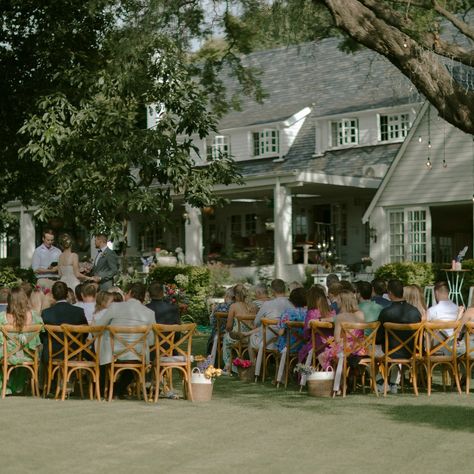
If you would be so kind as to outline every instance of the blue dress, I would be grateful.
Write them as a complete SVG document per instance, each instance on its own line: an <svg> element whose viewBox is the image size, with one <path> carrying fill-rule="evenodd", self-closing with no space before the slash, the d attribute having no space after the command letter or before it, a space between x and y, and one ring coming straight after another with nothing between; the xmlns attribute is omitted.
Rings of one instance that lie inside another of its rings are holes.
<svg viewBox="0 0 474 474"><path fill-rule="evenodd" d="M285 333L281 336L279 336L277 343L277 347L280 352L285 348L287 341L287 327L286 323L290 321L295 321L304 322L307 314L307 307L300 307L298 308L290 308L284 311L278 325L278 329L285 329ZM296 347L292 347L292 351L296 352L302 347L304 343L304 339L303 334L304 328L300 328L292 332L290 339L290 345L293 346L299 339L300 343Z"/></svg>

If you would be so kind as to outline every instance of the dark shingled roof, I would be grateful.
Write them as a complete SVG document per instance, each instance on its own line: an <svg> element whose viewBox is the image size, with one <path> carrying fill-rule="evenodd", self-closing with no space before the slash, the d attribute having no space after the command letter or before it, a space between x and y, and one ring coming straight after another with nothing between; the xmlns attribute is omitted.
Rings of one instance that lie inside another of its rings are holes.
<svg viewBox="0 0 474 474"><path fill-rule="evenodd" d="M241 96L241 110L227 113L219 123L219 129L250 126L284 120L305 107L313 106L312 118L328 115L395 105L411 102L418 102L420 99L412 84L392 65L385 59L376 53L365 49L353 54L344 53L338 49L339 39L328 39L318 42L253 53L243 58L243 64L261 71L260 79L264 90L268 95L263 104L258 104L251 97ZM225 81L229 97L237 91L235 80L228 76Z"/></svg>

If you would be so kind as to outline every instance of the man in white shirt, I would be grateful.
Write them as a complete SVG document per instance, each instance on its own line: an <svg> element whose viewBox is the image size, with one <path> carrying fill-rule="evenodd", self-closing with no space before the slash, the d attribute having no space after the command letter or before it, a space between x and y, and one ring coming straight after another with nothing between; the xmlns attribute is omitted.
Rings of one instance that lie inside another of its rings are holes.
<svg viewBox="0 0 474 474"><path fill-rule="evenodd" d="M35 249L32 259L32 268L36 276L38 285L45 288L51 288L54 283L58 278L58 262L61 250L54 246L54 235L52 230L45 230L42 235L42 239L43 243Z"/></svg>
<svg viewBox="0 0 474 474"><path fill-rule="evenodd" d="M434 289L437 304L429 308L427 312L427 317L428 321L456 321L458 318L458 306L449 299L449 289L448 284L444 281L436 282ZM448 336L452 334L454 330L450 329L445 331Z"/></svg>

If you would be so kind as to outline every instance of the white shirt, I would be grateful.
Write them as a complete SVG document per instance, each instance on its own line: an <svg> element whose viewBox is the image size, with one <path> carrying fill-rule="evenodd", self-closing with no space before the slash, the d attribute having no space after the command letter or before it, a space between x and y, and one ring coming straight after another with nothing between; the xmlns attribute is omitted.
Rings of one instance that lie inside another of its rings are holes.
<svg viewBox="0 0 474 474"><path fill-rule="evenodd" d="M58 277L58 273L47 273L37 274L36 271L38 268L42 268L46 269L49 268L52 262L58 262L61 251L57 248L53 246L49 248L42 244L36 248L33 254L32 261L32 269L35 271L37 278L45 278Z"/></svg>
<svg viewBox="0 0 474 474"><path fill-rule="evenodd" d="M76 306L83 309L86 318L88 323L91 324L91 323L93 319L95 308L96 303L94 302L80 302L82 301L78 302L73 306Z"/></svg>
<svg viewBox="0 0 474 474"><path fill-rule="evenodd" d="M427 317L428 321L456 321L458 316L458 306L450 300L444 300L439 302L435 305L429 308L427 312ZM453 332L452 328L445 330L447 335L451 335Z"/></svg>

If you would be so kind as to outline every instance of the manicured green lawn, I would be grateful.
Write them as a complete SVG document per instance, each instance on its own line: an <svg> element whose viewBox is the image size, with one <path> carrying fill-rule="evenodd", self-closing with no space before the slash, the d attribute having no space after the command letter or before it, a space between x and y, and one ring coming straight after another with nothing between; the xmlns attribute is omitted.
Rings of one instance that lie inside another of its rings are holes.
<svg viewBox="0 0 474 474"><path fill-rule="evenodd" d="M213 401L206 403L191 403L184 400L160 400L158 404L146 404L142 401L95 402L73 399L64 402L26 397L11 397L0 401L0 417L3 434L0 444L0 473L41 472L98 473L153 472L182 473L295 473L396 472L472 472L474 465L470 451L474 441L474 393L469 396L438 392L429 398L424 393L417 398L410 393L377 398L373 395L350 395L344 399L316 399L294 390L277 389L270 384L244 384L234 377L222 377L215 382Z"/></svg>

